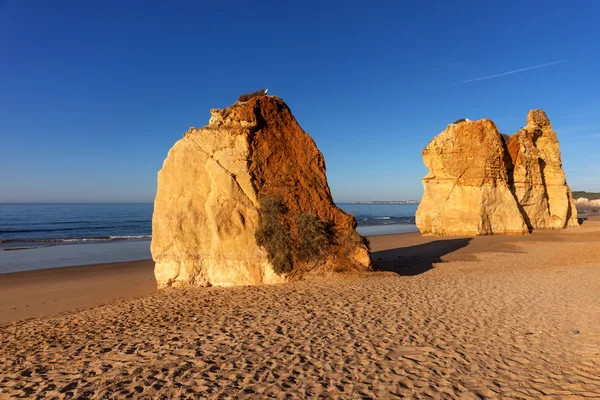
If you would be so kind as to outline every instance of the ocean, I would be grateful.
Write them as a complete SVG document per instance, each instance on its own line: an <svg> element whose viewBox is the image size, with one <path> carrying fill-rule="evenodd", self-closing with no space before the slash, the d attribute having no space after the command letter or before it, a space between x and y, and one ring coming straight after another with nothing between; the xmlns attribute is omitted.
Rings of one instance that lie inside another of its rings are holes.
<svg viewBox="0 0 600 400"><path fill-rule="evenodd" d="M418 205L416 204L365 204L339 203L336 205L348 213L353 214L358 224L357 231L364 236L414 232L418 231L415 222L415 215Z"/></svg>
<svg viewBox="0 0 600 400"><path fill-rule="evenodd" d="M0 274L21 271L68 266L139 260L150 258L151 221L153 204L0 204ZM354 215L358 223L358 232L365 236L409 232L417 231L414 220L417 205L411 204L357 204L341 203L337 205L347 212Z"/></svg>

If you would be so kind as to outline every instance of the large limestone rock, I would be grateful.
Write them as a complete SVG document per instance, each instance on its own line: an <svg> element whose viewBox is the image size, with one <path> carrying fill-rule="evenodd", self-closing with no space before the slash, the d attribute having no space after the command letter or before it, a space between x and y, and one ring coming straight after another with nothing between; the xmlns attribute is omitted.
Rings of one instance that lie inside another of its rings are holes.
<svg viewBox="0 0 600 400"><path fill-rule="evenodd" d="M560 229L570 226L578 226L577 213L571 191L567 185L565 173L563 171L558 139L544 111L540 110L533 110L528 113L526 126L509 138L508 147L512 164L509 168L509 180L518 203L530 230L535 229Z"/></svg>
<svg viewBox="0 0 600 400"><path fill-rule="evenodd" d="M486 118L478 121L464 121L449 125L446 129L432 140L423 151L423 160L430 172L423 178L424 194L416 214L416 224L423 235L462 236L497 234L527 234L528 229L508 185L508 179L505 161L506 155L504 142L494 123Z"/></svg>
<svg viewBox="0 0 600 400"><path fill-rule="evenodd" d="M423 152L424 163L429 169L428 175L423 178L424 194L416 216L417 225L423 235L450 235L525 234L535 229L555 229L578 225L577 213L571 192L566 183L557 136L543 110L531 110L528 115L526 127L505 140L492 121L485 119L478 121L463 121L452 124L430 142Z"/></svg>
<svg viewBox="0 0 600 400"><path fill-rule="evenodd" d="M258 96L244 102L239 102L226 109L213 109L209 124L201 129L192 128L171 149L158 175L158 186L153 217L152 254L155 264L155 275L159 287L174 286L236 285L274 283L297 278L311 271L366 270L372 268L369 253L362 239L355 231L356 221L334 205L326 179L324 159L310 136L304 132L282 100L272 96ZM291 233L293 222L298 215L309 215L331 224L333 235L332 241L318 260L310 263L294 258L294 270L286 274L276 275L266 250L258 245L255 235L261 224L261 202L265 199L276 199L286 211L282 222Z"/></svg>

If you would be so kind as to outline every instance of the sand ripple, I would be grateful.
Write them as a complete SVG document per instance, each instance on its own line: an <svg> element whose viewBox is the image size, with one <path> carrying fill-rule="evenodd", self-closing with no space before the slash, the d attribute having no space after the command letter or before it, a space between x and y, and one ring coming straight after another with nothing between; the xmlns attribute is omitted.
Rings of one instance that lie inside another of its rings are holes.
<svg viewBox="0 0 600 400"><path fill-rule="evenodd" d="M390 272L375 273L363 278L257 287L168 290L136 299L54 317L11 324L0 328L0 392L12 397L85 398L394 398L401 397L445 399L568 398L600 398L600 251L586 242L530 242L463 247L444 257L429 270L410 277ZM382 251L379 263L391 263L396 254Z"/></svg>

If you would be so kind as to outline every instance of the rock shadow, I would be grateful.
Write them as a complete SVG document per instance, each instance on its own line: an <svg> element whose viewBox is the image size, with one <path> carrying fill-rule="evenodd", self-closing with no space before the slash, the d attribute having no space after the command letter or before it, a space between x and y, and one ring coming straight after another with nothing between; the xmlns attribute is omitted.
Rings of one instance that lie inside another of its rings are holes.
<svg viewBox="0 0 600 400"><path fill-rule="evenodd" d="M472 239L470 238L460 238L456 239L449 239L437 240L422 244L411 246L374 252L371 254L376 270L394 272L403 276L413 276L421 274L433 268L433 264L444 262L443 257L460 249L467 246Z"/></svg>

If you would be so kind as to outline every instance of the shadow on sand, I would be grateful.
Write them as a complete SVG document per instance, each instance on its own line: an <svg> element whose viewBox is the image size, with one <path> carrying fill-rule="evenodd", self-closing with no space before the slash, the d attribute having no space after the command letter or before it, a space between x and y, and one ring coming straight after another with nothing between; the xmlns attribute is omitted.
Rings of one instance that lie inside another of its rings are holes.
<svg viewBox="0 0 600 400"><path fill-rule="evenodd" d="M377 270L394 272L403 276L412 276L421 274L433 268L433 264L443 262L442 257L468 245L472 238L461 238L455 239L436 240L428 243L406 247L380 251L372 253L372 259Z"/></svg>

